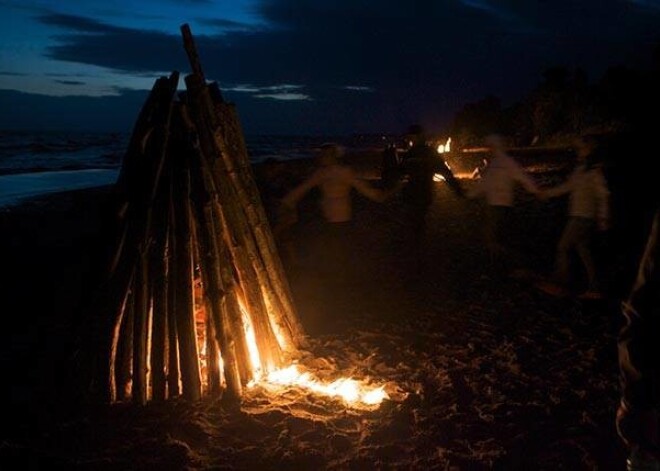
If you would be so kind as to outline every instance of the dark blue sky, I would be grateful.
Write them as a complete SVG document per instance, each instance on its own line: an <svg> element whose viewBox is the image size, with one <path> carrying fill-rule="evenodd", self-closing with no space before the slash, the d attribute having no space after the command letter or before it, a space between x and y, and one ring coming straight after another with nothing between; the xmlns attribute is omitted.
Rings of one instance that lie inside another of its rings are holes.
<svg viewBox="0 0 660 471"><path fill-rule="evenodd" d="M583 0L526 1L439 0L435 1L287 0L171 0L131 2L127 0L27 0L0 0L0 128L91 129L130 131L149 90L157 78L178 69L184 75L190 72L179 29L184 22L190 24L207 78L218 82L227 100L236 103L245 133L323 134L403 131L410 122L420 122L439 132L464 105L493 93L507 104L519 99L540 82L543 69L557 65L583 68L594 81L611 65L645 66L651 60L652 48L660 38L660 0Z"/></svg>

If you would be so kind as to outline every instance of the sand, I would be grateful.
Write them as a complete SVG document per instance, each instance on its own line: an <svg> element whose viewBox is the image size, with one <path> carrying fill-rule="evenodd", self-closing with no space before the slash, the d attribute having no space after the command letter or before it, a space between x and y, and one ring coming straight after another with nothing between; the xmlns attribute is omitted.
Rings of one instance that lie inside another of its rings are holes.
<svg viewBox="0 0 660 471"><path fill-rule="evenodd" d="M96 282L107 222L103 208L110 190L106 187L57 194L1 212L0 250L3 269L2 394L3 419L0 440L0 469L162 470L209 469L591 469L623 469L626 454L615 433L614 418L618 400L616 334L621 324L620 303L628 290L643 234L624 237L629 228L615 227L597 245L607 279L607 299L597 302L551 298L535 289L531 279L551 270L554 247L566 215L563 201L539 202L524 194L518 195L510 243L524 256L527 278L513 278L489 269L481 243L482 203L458 199L440 182L430 214L425 268L418 274L398 241L401 230L397 197L381 205L355 196L355 226L350 238L351 262L341 279L324 264L318 243L320 221L313 194L301 206L301 219L292 236L300 258L286 266L296 305L309 341L308 355L325 375L344 374L385 386L391 397L375 410L356 410L342 402L293 389L278 395L258 390L248 394L238 410L209 399L193 404L180 400L139 408L127 404L83 406L72 368L76 354L73 341L83 324L79 304ZM545 185L559 180L562 172L541 165L535 175ZM310 166L290 164L292 183L305 175Z"/></svg>

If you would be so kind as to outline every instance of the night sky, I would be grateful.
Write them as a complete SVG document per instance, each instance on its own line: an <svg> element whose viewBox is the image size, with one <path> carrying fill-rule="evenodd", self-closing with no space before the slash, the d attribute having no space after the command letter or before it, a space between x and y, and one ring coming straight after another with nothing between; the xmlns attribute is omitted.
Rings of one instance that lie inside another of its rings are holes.
<svg viewBox="0 0 660 471"><path fill-rule="evenodd" d="M506 105L519 100L541 82L543 70L552 66L580 67L595 82L610 65L648 68L660 36L660 0L556 0L552 1L440 0L433 1L291 0L41 0L0 0L0 129L78 129L130 131L154 80L175 70L181 72L180 88L189 69L179 26L188 22L194 35L207 80L217 81L227 100L236 103L246 134L308 134L399 133L415 121L432 130L441 130L464 105L494 94Z"/></svg>

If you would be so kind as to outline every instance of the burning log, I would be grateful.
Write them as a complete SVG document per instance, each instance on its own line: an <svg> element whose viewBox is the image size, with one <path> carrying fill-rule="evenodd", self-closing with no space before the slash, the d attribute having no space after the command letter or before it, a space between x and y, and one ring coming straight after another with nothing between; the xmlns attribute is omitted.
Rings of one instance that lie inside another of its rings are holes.
<svg viewBox="0 0 660 471"><path fill-rule="evenodd" d="M228 391L232 398L240 397L243 383L249 375L248 362L248 351L244 336L238 325L235 329L230 328L233 319L240 319L238 299L235 292L235 282L230 267L231 261L221 233L221 223L222 215L213 204L215 188L202 166L201 158L198 154L193 163L193 175L196 191L192 194L196 217L202 279L210 317L225 365L224 372Z"/></svg>
<svg viewBox="0 0 660 471"><path fill-rule="evenodd" d="M210 154L216 157L212 162L214 175L221 179L223 174L230 179L231 185L235 190L247 223L251 229L250 236L246 241L250 250L249 254L259 281L255 286L261 287L277 328L286 331L286 335L294 347L299 347L304 338L303 331L296 314L286 276L274 242L266 214L260 199L259 191L253 176L243 135L234 105L224 101L216 83L206 84L198 54L188 25L184 24L181 28L184 41L184 47L188 55L193 72L185 81L192 97L193 116L202 129L210 132L200 134L200 139L205 138L202 147L208 149Z"/></svg>

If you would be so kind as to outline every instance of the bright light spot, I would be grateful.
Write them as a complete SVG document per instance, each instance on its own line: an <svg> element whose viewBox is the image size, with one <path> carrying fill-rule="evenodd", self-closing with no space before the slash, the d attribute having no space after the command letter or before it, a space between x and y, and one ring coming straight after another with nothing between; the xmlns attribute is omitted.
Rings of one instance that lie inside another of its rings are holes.
<svg viewBox="0 0 660 471"><path fill-rule="evenodd" d="M262 373L260 356L255 334L251 319L247 311L240 301L239 304L242 314L243 324L247 346L252 366L253 376L256 379L260 377Z"/></svg>
<svg viewBox="0 0 660 471"><path fill-rule="evenodd" d="M451 137L450 137L446 140L445 144L439 144L437 148L437 152L440 154L447 153L451 151Z"/></svg>
<svg viewBox="0 0 660 471"><path fill-rule="evenodd" d="M379 404L385 399L389 398L383 386L377 387L370 386L363 382L348 378L340 378L332 382L322 381L314 377L308 372L301 372L296 364L287 367L266 372L270 368L261 364L258 345L250 316L240 299L239 304L242 313L244 332L249 353L253 376L246 386L251 389L260 386L276 394L286 387L296 387L308 390L317 394L340 398L350 406L356 408L368 408Z"/></svg>
<svg viewBox="0 0 660 471"><path fill-rule="evenodd" d="M446 144L439 144L437 147L437 152L438 154L442 154L450 152L451 148L451 137L448 137L445 143ZM435 173L433 177L433 181L438 182L445 181L445 178L440 174ZM451 168L447 162L447 166L451 171Z"/></svg>
<svg viewBox="0 0 660 471"><path fill-rule="evenodd" d="M340 398L352 406L368 405L368 406L380 404L383 400L389 398L383 387L370 387L365 385L358 381L351 378L341 378L329 383L323 382L315 378L308 372L300 372L297 365L292 365L288 367L270 372L264 380L258 383L266 388L272 389L279 386L286 387L294 386L310 390L315 393ZM254 387L257 383L253 382L249 386Z"/></svg>

